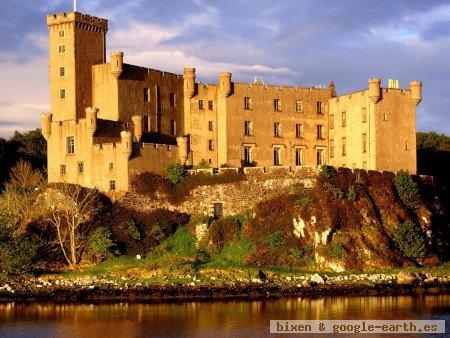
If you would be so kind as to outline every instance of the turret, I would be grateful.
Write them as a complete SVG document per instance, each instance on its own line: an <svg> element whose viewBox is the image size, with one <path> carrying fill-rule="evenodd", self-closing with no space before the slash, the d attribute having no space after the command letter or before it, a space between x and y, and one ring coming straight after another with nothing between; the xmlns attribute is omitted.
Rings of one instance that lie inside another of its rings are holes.
<svg viewBox="0 0 450 338"><path fill-rule="evenodd" d="M411 97L414 104L416 106L421 102L422 98L422 82L418 81L413 81L411 82L410 83Z"/></svg>
<svg viewBox="0 0 450 338"><path fill-rule="evenodd" d="M189 98L193 97L195 93L195 68L191 68L187 67L183 70L184 90L184 95Z"/></svg>
<svg viewBox="0 0 450 338"><path fill-rule="evenodd" d="M111 61L111 73L117 78L119 78L122 72L123 68L123 56L124 56L123 52L121 52L115 51L117 52L112 52L110 53Z"/></svg>
<svg viewBox="0 0 450 338"><path fill-rule="evenodd" d="M89 131L90 129L91 134L94 134L97 128L97 119L98 109L93 107L87 107L86 109L85 107L86 121L86 126Z"/></svg>
<svg viewBox="0 0 450 338"><path fill-rule="evenodd" d="M179 160L183 165L186 164L188 157L188 140L186 136L182 137L177 137L177 143L179 150Z"/></svg>
<svg viewBox="0 0 450 338"><path fill-rule="evenodd" d="M381 86L380 88L381 80L378 78L373 78L369 79L369 98L373 101L371 102L376 103L380 100L381 96Z"/></svg>
<svg viewBox="0 0 450 338"><path fill-rule="evenodd" d="M328 87L330 91L332 97L335 97L336 95L336 90L335 83L332 81L331 81Z"/></svg>
<svg viewBox="0 0 450 338"><path fill-rule="evenodd" d="M229 72L222 72L221 74L220 72L219 91L220 95L225 98L228 97L231 92L231 73Z"/></svg>
<svg viewBox="0 0 450 338"><path fill-rule="evenodd" d="M142 116L138 115L134 115L133 114L132 119L134 126L134 135L135 139L139 142L140 141L143 134Z"/></svg>
<svg viewBox="0 0 450 338"><path fill-rule="evenodd" d="M121 141L122 153L128 160L131 155L132 151L132 136L131 132L127 131L122 131L121 134Z"/></svg>
<svg viewBox="0 0 450 338"><path fill-rule="evenodd" d="M45 139L48 141L49 138L51 134L51 130L52 114L50 113L45 113L41 115L42 132L41 130L41 132Z"/></svg>

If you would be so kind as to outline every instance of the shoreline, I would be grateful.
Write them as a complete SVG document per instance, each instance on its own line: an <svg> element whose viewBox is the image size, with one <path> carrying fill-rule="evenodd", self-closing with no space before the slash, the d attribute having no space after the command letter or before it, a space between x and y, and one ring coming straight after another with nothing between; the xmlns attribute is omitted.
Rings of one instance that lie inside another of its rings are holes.
<svg viewBox="0 0 450 338"><path fill-rule="evenodd" d="M19 302L25 303L40 302L65 303L113 303L118 302L141 303L204 301L249 300L276 299L286 297L295 297L316 298L334 296L369 296L428 295L450 294L450 281L425 283L415 281L407 284L387 283L376 283L372 285L361 283L348 282L336 284L319 284L313 283L309 285L282 285L268 281L257 283L238 283L217 285L212 283L200 285L143 285L139 283L132 285L93 285L69 287L62 287L49 283L41 287L33 289L25 286L19 287L18 283L10 283L0 287L0 303Z"/></svg>

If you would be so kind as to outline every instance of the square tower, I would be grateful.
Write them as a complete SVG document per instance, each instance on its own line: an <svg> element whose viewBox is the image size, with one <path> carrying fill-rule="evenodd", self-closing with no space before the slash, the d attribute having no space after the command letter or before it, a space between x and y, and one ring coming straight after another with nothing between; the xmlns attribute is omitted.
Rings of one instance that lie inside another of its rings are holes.
<svg viewBox="0 0 450 338"><path fill-rule="evenodd" d="M49 32L49 73L51 108L54 121L74 120L84 117L84 109L92 104L92 65L105 62L106 36L108 25L107 20L75 12L48 15L46 21Z"/></svg>

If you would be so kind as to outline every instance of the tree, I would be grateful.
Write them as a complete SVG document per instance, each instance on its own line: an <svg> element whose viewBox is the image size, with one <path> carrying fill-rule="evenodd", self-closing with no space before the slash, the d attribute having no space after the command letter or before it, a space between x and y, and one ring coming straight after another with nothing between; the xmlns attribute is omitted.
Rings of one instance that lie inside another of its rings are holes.
<svg viewBox="0 0 450 338"><path fill-rule="evenodd" d="M68 184L59 184L47 189L45 193L40 196L43 200L39 202L43 206L42 213L42 217L50 226L55 232L55 240L69 266L76 266L80 261L88 243L89 235L93 227L94 221L101 211L105 206L105 201L103 197L97 190L85 188L78 185Z"/></svg>

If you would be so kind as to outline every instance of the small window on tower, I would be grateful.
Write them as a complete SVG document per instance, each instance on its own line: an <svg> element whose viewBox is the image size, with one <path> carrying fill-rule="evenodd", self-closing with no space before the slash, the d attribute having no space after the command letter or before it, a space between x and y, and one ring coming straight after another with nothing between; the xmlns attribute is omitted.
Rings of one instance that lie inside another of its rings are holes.
<svg viewBox="0 0 450 338"><path fill-rule="evenodd" d="M214 126L213 121L208 121L208 129L209 131L213 131L214 130Z"/></svg>
<svg viewBox="0 0 450 338"><path fill-rule="evenodd" d="M302 112L303 110L303 101L301 101L297 100L295 103L295 112Z"/></svg>
<svg viewBox="0 0 450 338"><path fill-rule="evenodd" d="M209 100L211 101L208 101L208 108L209 110L213 110L213 101Z"/></svg>
<svg viewBox="0 0 450 338"><path fill-rule="evenodd" d="M114 169L114 164L115 163L111 162L109 164L109 171L113 171Z"/></svg>
<svg viewBox="0 0 450 338"><path fill-rule="evenodd" d="M144 88L143 93L144 98L144 102L150 102L150 89L146 88Z"/></svg>
<svg viewBox="0 0 450 338"><path fill-rule="evenodd" d="M214 141L212 140L208 140L208 148L211 152L212 151L214 150Z"/></svg>
<svg viewBox="0 0 450 338"><path fill-rule="evenodd" d="M60 173L61 175L65 175L66 173L66 164L61 164L60 167Z"/></svg>
<svg viewBox="0 0 450 338"><path fill-rule="evenodd" d="M60 54L64 54L66 52L65 45L59 45L58 48L58 53Z"/></svg>
<svg viewBox="0 0 450 338"><path fill-rule="evenodd" d="M116 189L116 180L109 180L109 190L111 191L115 191Z"/></svg>
<svg viewBox="0 0 450 338"><path fill-rule="evenodd" d="M60 37L64 37L65 35L65 31L63 30L62 30L58 31L59 38Z"/></svg>
<svg viewBox="0 0 450 338"><path fill-rule="evenodd" d="M199 109L203 109L203 100L199 100L198 103L198 107Z"/></svg>
<svg viewBox="0 0 450 338"><path fill-rule="evenodd" d="M64 77L65 75L65 67L60 67L59 69L60 77Z"/></svg>
<svg viewBox="0 0 450 338"><path fill-rule="evenodd" d="M281 104L280 99L274 99L274 110L277 111L281 111Z"/></svg>
<svg viewBox="0 0 450 338"><path fill-rule="evenodd" d="M78 173L83 173L84 171L84 163L82 162L78 162Z"/></svg>
<svg viewBox="0 0 450 338"><path fill-rule="evenodd" d="M323 114L323 103L321 102L317 102L317 114Z"/></svg>
<svg viewBox="0 0 450 338"><path fill-rule="evenodd" d="M169 95L169 99L170 105L171 107L175 107L175 95L174 93L170 93Z"/></svg>
<svg viewBox="0 0 450 338"><path fill-rule="evenodd" d="M244 97L244 108L245 110L249 110L251 107L250 101L250 97Z"/></svg>
<svg viewBox="0 0 450 338"><path fill-rule="evenodd" d="M64 89L60 89L60 91L59 95L60 99L65 99L66 97L66 90Z"/></svg>
<svg viewBox="0 0 450 338"><path fill-rule="evenodd" d="M175 120L171 120L170 123L170 133L171 135L175 135L176 133L176 122Z"/></svg>

